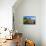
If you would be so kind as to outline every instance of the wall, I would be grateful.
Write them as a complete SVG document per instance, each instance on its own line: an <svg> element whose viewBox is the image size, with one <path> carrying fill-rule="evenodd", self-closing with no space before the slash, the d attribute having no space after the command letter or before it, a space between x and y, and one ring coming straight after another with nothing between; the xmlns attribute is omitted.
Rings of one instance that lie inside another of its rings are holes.
<svg viewBox="0 0 46 46"><path fill-rule="evenodd" d="M6 27L10 29L12 29L12 8L13 4L17 1L15 0L0 0L0 27Z"/></svg>
<svg viewBox="0 0 46 46"><path fill-rule="evenodd" d="M17 6L16 8L16 3L13 7L13 11L14 17L15 23L14 21L15 26L15 30L18 30L18 32L22 32L23 33L23 37L26 38L34 40L36 44L36 46L41 46L41 22L40 24L41 20L40 22L41 14L41 0L23 0L23 2L18 5ZM23 16L36 16L36 24L34 25L24 25L23 22Z"/></svg>
<svg viewBox="0 0 46 46"><path fill-rule="evenodd" d="M0 32L1 34L0 34L0 38L5 38L5 36L7 36L10 35L10 32L7 30L7 32L4 31L4 29L1 29L2 26L3 28L5 27L8 28L10 30L12 29L12 15L14 15L12 14L12 7L16 1L16 0L0 0ZM3 32L2 31L3 31ZM2 32L2 33L1 32ZM9 37L8 38L9 38Z"/></svg>
<svg viewBox="0 0 46 46"><path fill-rule="evenodd" d="M41 7L41 34L42 42L42 46L46 46L46 0L42 0L41 3L42 4Z"/></svg>

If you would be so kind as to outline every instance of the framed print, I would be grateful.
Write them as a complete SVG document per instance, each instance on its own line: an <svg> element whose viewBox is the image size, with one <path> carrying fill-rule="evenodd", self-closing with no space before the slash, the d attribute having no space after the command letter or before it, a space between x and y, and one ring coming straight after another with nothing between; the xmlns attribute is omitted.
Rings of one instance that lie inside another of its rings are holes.
<svg viewBox="0 0 46 46"><path fill-rule="evenodd" d="M24 16L23 19L23 24L36 24L36 16Z"/></svg>

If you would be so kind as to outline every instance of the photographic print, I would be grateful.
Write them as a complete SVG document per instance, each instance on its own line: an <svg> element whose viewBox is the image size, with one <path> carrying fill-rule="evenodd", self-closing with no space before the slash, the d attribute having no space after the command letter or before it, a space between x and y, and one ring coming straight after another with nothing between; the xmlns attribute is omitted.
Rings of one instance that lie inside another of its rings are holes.
<svg viewBox="0 0 46 46"><path fill-rule="evenodd" d="M36 16L24 16L23 19L23 24L36 24Z"/></svg>

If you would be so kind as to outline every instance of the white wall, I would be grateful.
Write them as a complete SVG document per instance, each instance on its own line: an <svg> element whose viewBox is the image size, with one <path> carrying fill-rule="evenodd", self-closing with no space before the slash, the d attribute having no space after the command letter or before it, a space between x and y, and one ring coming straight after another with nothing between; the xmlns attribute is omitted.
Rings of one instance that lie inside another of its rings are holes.
<svg viewBox="0 0 46 46"><path fill-rule="evenodd" d="M41 8L42 6L41 11L41 32L42 42L42 46L46 46L46 0L42 0L41 5L42 3Z"/></svg>
<svg viewBox="0 0 46 46"><path fill-rule="evenodd" d="M25 2L23 3L22 1L21 5L16 5L16 3L13 7L13 9L15 17L14 20L15 18L15 29L19 31L19 32L23 32L24 36L25 37L33 39L36 41L37 45L38 46L46 46L46 0L41 0L41 3L40 0L30 0L30 2ZM33 16L31 15L36 16L36 25L32 26L34 25L23 25L23 16L27 16L29 15ZM43 45L39 45L39 43L41 44ZM27 35L28 33L28 37ZM34 3L35 3L35 4L34 5ZM41 5L40 6L40 4L41 4ZM16 8L16 6L17 6L17 7ZM30 36L31 36L32 37L30 37Z"/></svg>
<svg viewBox="0 0 46 46"><path fill-rule="evenodd" d="M24 38L28 37L26 38L31 39L35 41L36 45L37 46L41 46L41 22L40 24L41 20L40 22L41 14L41 0L23 0L23 2L19 5L16 7L16 4L15 4L13 9L15 22L14 21L15 25L15 29L19 31L17 32L22 32L24 34ZM23 16L36 16L36 24L34 25L24 25L23 22Z"/></svg>
<svg viewBox="0 0 46 46"><path fill-rule="evenodd" d="M12 7L16 1L17 0L0 0L0 27L6 27L10 29L12 28Z"/></svg>

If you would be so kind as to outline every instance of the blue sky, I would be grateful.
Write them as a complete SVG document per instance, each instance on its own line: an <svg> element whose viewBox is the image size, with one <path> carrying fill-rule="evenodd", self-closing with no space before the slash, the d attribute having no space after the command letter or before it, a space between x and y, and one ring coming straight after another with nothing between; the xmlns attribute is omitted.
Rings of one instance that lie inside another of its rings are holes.
<svg viewBox="0 0 46 46"><path fill-rule="evenodd" d="M24 18L32 19L36 19L36 16L24 16Z"/></svg>

